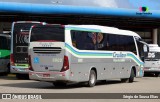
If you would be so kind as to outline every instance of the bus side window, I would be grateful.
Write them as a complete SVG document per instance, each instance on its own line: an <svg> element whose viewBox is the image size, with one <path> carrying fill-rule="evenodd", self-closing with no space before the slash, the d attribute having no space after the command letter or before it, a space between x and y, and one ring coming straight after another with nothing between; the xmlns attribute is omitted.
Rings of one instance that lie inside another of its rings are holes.
<svg viewBox="0 0 160 102"><path fill-rule="evenodd" d="M137 55L136 47L135 46L135 42L133 38L133 36L126 36L127 38L127 51L130 51Z"/></svg>
<svg viewBox="0 0 160 102"><path fill-rule="evenodd" d="M96 42L97 34L98 33L92 32L87 32L86 36L87 34L85 41L85 49L88 50L93 50L97 49L96 46L97 40Z"/></svg>
<svg viewBox="0 0 160 102"><path fill-rule="evenodd" d="M2 49L3 42L1 41L3 40L1 36L0 37L0 49Z"/></svg>
<svg viewBox="0 0 160 102"><path fill-rule="evenodd" d="M109 46L107 34L103 33L99 33L98 37L97 35L97 39L98 45L97 43L98 49L99 50L108 50L109 48Z"/></svg>
<svg viewBox="0 0 160 102"><path fill-rule="evenodd" d="M3 49L7 49L8 45L7 47L7 41L6 37L2 37L4 36L0 37L0 48Z"/></svg>
<svg viewBox="0 0 160 102"><path fill-rule="evenodd" d="M112 34L108 34L108 38L109 50L118 51L118 45L117 47L118 41L117 43L118 38L116 37L119 35Z"/></svg>
<svg viewBox="0 0 160 102"><path fill-rule="evenodd" d="M76 41L75 32L71 31L71 34L72 44L75 48L76 46Z"/></svg>
<svg viewBox="0 0 160 102"><path fill-rule="evenodd" d="M90 35L89 37L90 34L87 34L92 32L82 31L78 31L72 30L74 31L71 31L72 45L78 49L83 50L94 50L95 48L95 46Z"/></svg>

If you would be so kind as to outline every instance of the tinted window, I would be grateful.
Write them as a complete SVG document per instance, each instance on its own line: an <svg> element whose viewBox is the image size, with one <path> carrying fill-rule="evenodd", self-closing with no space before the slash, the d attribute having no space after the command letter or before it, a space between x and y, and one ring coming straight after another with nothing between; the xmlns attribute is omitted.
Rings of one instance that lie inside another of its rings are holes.
<svg viewBox="0 0 160 102"><path fill-rule="evenodd" d="M141 58L145 56L144 50L143 52L143 48L144 44L139 42L139 41L136 40L138 48L140 58L143 59Z"/></svg>
<svg viewBox="0 0 160 102"><path fill-rule="evenodd" d="M137 54L136 51L135 43L133 37L131 36L122 35L110 34L94 32L78 31L71 31L72 41L73 46L79 49L84 50L99 50L104 51L102 50L115 51L130 51L136 54Z"/></svg>
<svg viewBox="0 0 160 102"><path fill-rule="evenodd" d="M33 28L31 33L31 37L30 41L34 41L47 40L59 41L64 42L64 28L60 26L48 25L49 26L45 25L42 25L40 26L40 25Z"/></svg>
<svg viewBox="0 0 160 102"><path fill-rule="evenodd" d="M10 39L6 38L7 37L0 36L0 49L5 49L9 50L10 48Z"/></svg>
<svg viewBox="0 0 160 102"><path fill-rule="evenodd" d="M29 31L32 25L38 24L36 23L15 23L13 33L13 38L14 42L13 42L15 46L28 46L29 38L28 40L29 36Z"/></svg>
<svg viewBox="0 0 160 102"><path fill-rule="evenodd" d="M136 55L136 49L134 40L132 36L120 35L108 34L108 38L109 50L122 51L130 51L135 53Z"/></svg>
<svg viewBox="0 0 160 102"><path fill-rule="evenodd" d="M97 49L100 50L109 50L109 49L108 36L107 38L108 34L100 33L98 33L97 36Z"/></svg>
<svg viewBox="0 0 160 102"><path fill-rule="evenodd" d="M96 33L89 32L83 31L71 31L72 42L73 46L77 48L77 49L84 50L94 50L96 46L95 47L96 43Z"/></svg>

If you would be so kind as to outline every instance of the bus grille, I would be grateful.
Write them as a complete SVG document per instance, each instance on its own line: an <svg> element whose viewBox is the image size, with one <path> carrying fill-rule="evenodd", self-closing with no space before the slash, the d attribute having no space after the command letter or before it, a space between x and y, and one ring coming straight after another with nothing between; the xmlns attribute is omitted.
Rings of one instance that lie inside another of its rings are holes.
<svg viewBox="0 0 160 102"><path fill-rule="evenodd" d="M47 54L56 54L60 53L62 49L59 47L34 47L33 49L34 53L38 53Z"/></svg>

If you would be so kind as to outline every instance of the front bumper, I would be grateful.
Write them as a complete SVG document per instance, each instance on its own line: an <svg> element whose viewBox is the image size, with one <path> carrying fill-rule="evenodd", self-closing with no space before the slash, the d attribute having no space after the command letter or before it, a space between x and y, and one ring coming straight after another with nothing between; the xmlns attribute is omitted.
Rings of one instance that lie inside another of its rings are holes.
<svg viewBox="0 0 160 102"><path fill-rule="evenodd" d="M158 67L153 68L149 67L145 67L144 70L144 72L160 72L160 68Z"/></svg>

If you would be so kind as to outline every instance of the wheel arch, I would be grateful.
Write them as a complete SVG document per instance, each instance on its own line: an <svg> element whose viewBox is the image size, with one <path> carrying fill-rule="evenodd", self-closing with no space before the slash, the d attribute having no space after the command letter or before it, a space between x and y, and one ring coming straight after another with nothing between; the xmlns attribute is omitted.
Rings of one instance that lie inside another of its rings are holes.
<svg viewBox="0 0 160 102"><path fill-rule="evenodd" d="M135 66L131 66L130 72L130 74L133 68L133 70L136 78L137 74L137 70Z"/></svg>
<svg viewBox="0 0 160 102"><path fill-rule="evenodd" d="M91 67L89 72L89 76L92 69L93 70L94 70L96 74L96 80L98 76L97 74L97 70L96 67Z"/></svg>

